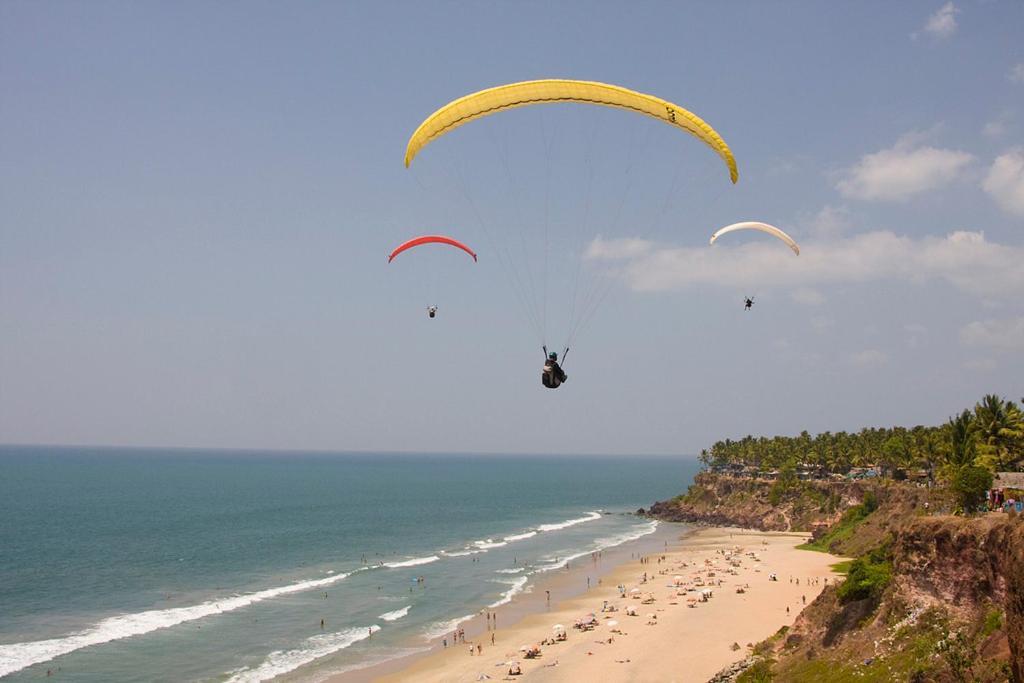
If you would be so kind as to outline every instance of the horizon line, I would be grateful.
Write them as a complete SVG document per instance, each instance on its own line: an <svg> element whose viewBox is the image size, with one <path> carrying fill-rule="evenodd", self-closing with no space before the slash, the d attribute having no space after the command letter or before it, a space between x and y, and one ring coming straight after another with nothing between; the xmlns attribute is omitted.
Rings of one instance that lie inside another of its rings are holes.
<svg viewBox="0 0 1024 683"><path fill-rule="evenodd" d="M354 449L350 450L319 448L284 448L264 447L137 445L42 443L14 443L0 442L0 449L13 448L100 449L154 451L208 451L228 453L249 452L256 454L305 454L328 455L420 455L428 456L443 455L517 456L534 457L636 457L697 459L698 454L673 453L601 453L569 452L565 453L461 450L455 451L423 450L372 450Z"/></svg>

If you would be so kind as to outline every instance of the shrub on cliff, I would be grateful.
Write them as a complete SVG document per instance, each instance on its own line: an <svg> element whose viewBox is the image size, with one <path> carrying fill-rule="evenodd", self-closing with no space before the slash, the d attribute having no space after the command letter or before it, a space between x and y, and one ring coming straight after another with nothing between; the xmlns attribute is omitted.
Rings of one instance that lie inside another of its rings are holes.
<svg viewBox="0 0 1024 683"><path fill-rule="evenodd" d="M992 485L993 479L992 473L987 469L973 465L965 465L956 471L951 480L951 487L956 497L958 507L966 514L974 514L986 502L988 492Z"/></svg>
<svg viewBox="0 0 1024 683"><path fill-rule="evenodd" d="M863 556L858 558L851 562L846 579L838 588L838 597L842 603L846 603L867 598L878 599L891 580L892 576L892 566L886 547L880 547Z"/></svg>

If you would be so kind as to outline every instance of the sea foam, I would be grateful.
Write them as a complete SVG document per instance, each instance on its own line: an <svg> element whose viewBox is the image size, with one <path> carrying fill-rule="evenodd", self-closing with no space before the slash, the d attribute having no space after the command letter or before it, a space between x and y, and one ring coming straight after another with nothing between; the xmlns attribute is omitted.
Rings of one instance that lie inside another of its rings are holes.
<svg viewBox="0 0 1024 683"><path fill-rule="evenodd" d="M379 626L374 625L366 628L352 628L333 633L314 636L306 640L301 647L286 651L280 650L269 653L263 663L254 669L248 667L232 671L227 683L254 683L269 680L292 671L304 665L349 647L354 644L369 637L373 633L380 630Z"/></svg>
<svg viewBox="0 0 1024 683"><path fill-rule="evenodd" d="M390 622L400 619L408 614L411 607L411 605L398 610L388 612L379 616L380 619Z"/></svg>
<svg viewBox="0 0 1024 683"><path fill-rule="evenodd" d="M579 524L595 520L600 519L601 515L599 511L592 511L585 517L572 519L557 523L540 525L536 530L543 532L555 531L567 528Z"/></svg>
<svg viewBox="0 0 1024 683"><path fill-rule="evenodd" d="M498 582L510 585L510 589L501 594L501 598L495 602L488 605L489 608L495 608L508 603L512 600L514 596L521 592L524 589L529 577L523 576L510 581L500 580Z"/></svg>
<svg viewBox="0 0 1024 683"><path fill-rule="evenodd" d="M636 526L630 530L619 535L595 539L594 544L591 548L558 559L550 564L542 565L537 568L536 573L541 573L563 568L569 562L602 550L614 547L630 541L635 540L652 533L657 529L658 521L653 520Z"/></svg>
<svg viewBox="0 0 1024 683"><path fill-rule="evenodd" d="M520 534L507 536L502 540L509 542L513 542L526 539L534 536L539 532L535 531L530 531Z"/></svg>
<svg viewBox="0 0 1024 683"><path fill-rule="evenodd" d="M401 568L428 564L439 560L440 556L434 555L427 557L414 558L402 561L386 563L383 565L388 568Z"/></svg>
<svg viewBox="0 0 1024 683"><path fill-rule="evenodd" d="M433 623L424 630L423 637L427 640L433 640L450 634L463 622L473 618L475 615L471 614L449 620Z"/></svg>
<svg viewBox="0 0 1024 683"><path fill-rule="evenodd" d="M193 606L147 611L109 617L82 631L58 638L0 645L0 677L86 647L143 634L214 615L226 613L277 597L301 592L334 584L361 570L295 583L217 600L210 600Z"/></svg>

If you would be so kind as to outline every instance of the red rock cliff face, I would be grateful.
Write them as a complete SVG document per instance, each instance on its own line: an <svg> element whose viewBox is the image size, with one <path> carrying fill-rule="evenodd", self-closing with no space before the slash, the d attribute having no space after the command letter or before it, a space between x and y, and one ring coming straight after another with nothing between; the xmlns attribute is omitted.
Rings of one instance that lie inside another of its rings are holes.
<svg viewBox="0 0 1024 683"><path fill-rule="evenodd" d="M980 645L979 657L992 657L1005 662L1008 655L1012 681L1024 683L1024 519L1012 519L1005 515L991 515L974 519L947 516L910 518L892 527L891 545L893 574L890 586L877 606L868 599L841 605L830 586L798 618L785 640L792 650L782 653L784 664L807 658L815 651L820 656L833 656L846 663L880 655L877 645L893 633L887 626L888 615L938 608L953 619L953 623L980 624L994 605L1005 611L1004 627L989 639L989 646Z"/></svg>
<svg viewBox="0 0 1024 683"><path fill-rule="evenodd" d="M792 490L772 492L775 482L715 474L705 472L698 474L686 495L675 500L654 503L646 514L663 520L740 527L776 531L813 531L817 527L823 527L836 521L846 509L861 502L869 485L858 482L833 482L813 481L801 482Z"/></svg>
<svg viewBox="0 0 1024 683"><path fill-rule="evenodd" d="M1007 596L1005 606L1007 617L1006 629L1012 656L1011 669L1016 683L1024 683L1024 522L1018 521L1015 529L1008 533L1004 543L1000 548L1006 563Z"/></svg>
<svg viewBox="0 0 1024 683"><path fill-rule="evenodd" d="M1009 588L1009 571L1014 563L1007 554L1014 526L1003 516L992 516L973 520L950 517L920 518L905 526L893 546L893 565L898 584L910 597L927 599L949 608L971 611L986 599L1002 604L1006 599ZM1019 554L1016 563L1024 562L1024 554Z"/></svg>
<svg viewBox="0 0 1024 683"><path fill-rule="evenodd" d="M1011 656L1011 669L1014 682L1024 683L1024 520L998 514L972 520L946 517L920 519L905 527L894 546L894 569L896 573L898 590L907 598L941 605L964 614L976 613L990 602L1003 606L1006 616L1005 629Z"/></svg>

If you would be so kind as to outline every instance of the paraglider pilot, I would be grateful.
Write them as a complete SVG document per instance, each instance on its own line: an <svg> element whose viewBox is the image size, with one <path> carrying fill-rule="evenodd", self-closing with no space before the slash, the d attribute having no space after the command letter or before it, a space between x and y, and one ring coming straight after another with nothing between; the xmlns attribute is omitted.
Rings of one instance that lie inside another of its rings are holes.
<svg viewBox="0 0 1024 683"><path fill-rule="evenodd" d="M438 308L436 305L432 305L428 307L428 314L429 318L435 318Z"/></svg>
<svg viewBox="0 0 1024 683"><path fill-rule="evenodd" d="M558 356L556 352L549 352L542 373L542 384L546 387L552 389L558 388L563 382L567 381L567 376L557 362Z"/></svg>
<svg viewBox="0 0 1024 683"><path fill-rule="evenodd" d="M751 297L746 297L745 300L744 310L750 310L752 307L754 303L754 299Z"/></svg>

